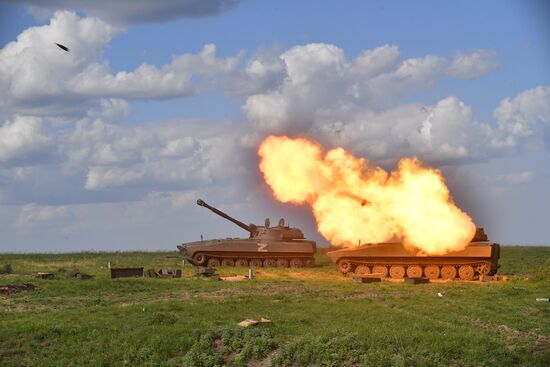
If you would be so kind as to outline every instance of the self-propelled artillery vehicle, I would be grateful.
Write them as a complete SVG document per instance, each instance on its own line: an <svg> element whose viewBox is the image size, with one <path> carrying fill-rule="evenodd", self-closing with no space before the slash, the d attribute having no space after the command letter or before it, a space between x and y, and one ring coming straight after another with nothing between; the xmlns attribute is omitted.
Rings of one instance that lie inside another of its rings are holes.
<svg viewBox="0 0 550 367"><path fill-rule="evenodd" d="M233 238L205 240L180 244L178 248L188 261L197 266L209 266L213 267L221 265L228 266L281 267L308 267L314 265L314 255L316 251L316 242L305 238L303 233L300 229L286 225L284 219L280 219L277 226L271 227L269 219L266 219L263 226L252 224L247 225L242 222L211 206L199 198L197 204L232 222L249 233L249 238Z"/></svg>
<svg viewBox="0 0 550 367"><path fill-rule="evenodd" d="M470 243L465 249L439 256L429 256L418 251L412 251L405 248L402 243L384 243L368 244L354 248L326 252L330 259L337 264L339 270L344 274L352 273L359 275L376 274L383 279L387 277L397 279L406 277L411 278L417 278L424 277L430 279L452 279L471 280L478 279L484 275L492 275L496 273L499 267L498 261L500 256L500 249L499 245L490 241L482 228L477 228L476 233Z"/></svg>

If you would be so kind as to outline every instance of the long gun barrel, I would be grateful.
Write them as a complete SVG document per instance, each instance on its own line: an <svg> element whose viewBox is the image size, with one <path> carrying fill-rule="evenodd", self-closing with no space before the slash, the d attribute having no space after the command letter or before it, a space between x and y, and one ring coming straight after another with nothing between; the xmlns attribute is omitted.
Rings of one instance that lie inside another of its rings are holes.
<svg viewBox="0 0 550 367"><path fill-rule="evenodd" d="M210 210L216 214L234 223L245 230L251 233L253 232L251 228L247 225L238 220L235 219L223 212L209 205L201 199L197 199L197 204L206 208Z"/></svg>

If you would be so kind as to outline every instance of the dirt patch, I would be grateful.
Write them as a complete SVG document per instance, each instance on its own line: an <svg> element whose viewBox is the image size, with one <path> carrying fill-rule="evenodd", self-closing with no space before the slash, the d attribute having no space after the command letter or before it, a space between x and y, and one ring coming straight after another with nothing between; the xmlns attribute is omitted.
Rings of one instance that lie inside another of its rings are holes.
<svg viewBox="0 0 550 367"><path fill-rule="evenodd" d="M11 285L0 286L0 294L7 295L13 294L16 293L23 291L33 291L39 288L35 285L30 283L19 283L17 284L9 284Z"/></svg>
<svg viewBox="0 0 550 367"><path fill-rule="evenodd" d="M266 367L270 366L271 362L271 359L269 355L266 359L260 360L254 360L248 361L247 366L248 367Z"/></svg>
<svg viewBox="0 0 550 367"><path fill-rule="evenodd" d="M344 281L347 279L338 273L331 274L306 271L282 271L279 269L274 271L262 270L257 270L253 273L256 277L264 279L285 279L308 280L339 280Z"/></svg>
<svg viewBox="0 0 550 367"><path fill-rule="evenodd" d="M510 351L515 349L521 344L521 339L528 339L529 343L527 349L532 352L534 356L539 356L549 352L550 350L550 337L548 336L538 334L534 332L527 332L514 329L506 325L500 324L485 323L478 319L473 321L473 324L484 329L496 332L506 339L506 346Z"/></svg>
<svg viewBox="0 0 550 367"><path fill-rule="evenodd" d="M274 279L281 278L281 276L280 274L263 271L259 271L257 269L254 273L255 276L260 277L267 279Z"/></svg>
<svg viewBox="0 0 550 367"><path fill-rule="evenodd" d="M234 275L232 276L223 276L219 278L223 281L235 282L236 281L244 281L248 280L248 277L243 275Z"/></svg>

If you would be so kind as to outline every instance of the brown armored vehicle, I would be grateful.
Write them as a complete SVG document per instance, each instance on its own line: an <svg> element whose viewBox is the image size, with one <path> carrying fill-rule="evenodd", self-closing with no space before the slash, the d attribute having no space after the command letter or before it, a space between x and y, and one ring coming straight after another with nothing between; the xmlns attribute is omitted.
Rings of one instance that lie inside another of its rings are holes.
<svg viewBox="0 0 550 367"><path fill-rule="evenodd" d="M424 277L430 279L453 279L472 280L484 275L492 275L496 273L499 267L498 261L500 256L500 249L498 244L490 242L484 232L483 228L478 228L474 237L469 245L463 250L439 256L428 256L419 252L415 253L409 251L400 243L380 243L364 245L356 248L332 251L326 252L330 259L337 264L338 268L343 274L354 273L358 275L377 274L382 278L388 277L398 279L406 277L411 278L417 278Z"/></svg>
<svg viewBox="0 0 550 367"><path fill-rule="evenodd" d="M303 232L299 229L285 225L285 221L281 218L277 226L270 228L270 222L267 218L263 227L253 224L247 225L233 218L221 211L209 205L199 198L197 204L209 209L220 216L232 222L250 233L248 239L238 238L217 239L185 243L177 247L191 264L202 266L207 265L213 267L221 265L228 266L281 267L308 267L314 265L314 255L316 251L316 242L305 239Z"/></svg>

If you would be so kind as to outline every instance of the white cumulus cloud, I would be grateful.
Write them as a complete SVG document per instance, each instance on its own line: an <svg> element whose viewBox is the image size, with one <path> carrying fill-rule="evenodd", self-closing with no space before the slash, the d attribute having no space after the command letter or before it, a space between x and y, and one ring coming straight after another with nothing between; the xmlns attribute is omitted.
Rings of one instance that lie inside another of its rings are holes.
<svg viewBox="0 0 550 367"><path fill-rule="evenodd" d="M513 148L519 145L531 142L540 138L541 134L541 129L550 124L550 87L545 86L541 86L523 92L514 97L510 97L503 100L495 110L493 114L498 124L498 128L492 142L495 147L509 147Z"/></svg>
<svg viewBox="0 0 550 367"><path fill-rule="evenodd" d="M498 55L495 51L483 49L476 49L469 52L458 52L447 69L447 74L456 78L465 79L474 79L495 71L500 65L500 61Z"/></svg>
<svg viewBox="0 0 550 367"><path fill-rule="evenodd" d="M433 104L415 103L403 104L402 98L420 90L429 90L435 86L437 79L451 73L457 78L476 77L490 71L498 63L494 51L480 50L458 54L452 62L443 57L431 55L408 59L402 58L396 46L387 45L364 51L356 58L349 60L340 48L327 44L310 44L291 48L280 55L289 74L277 88L248 96L243 109L253 129L242 141L249 145L256 144L261 137L267 134L305 134L332 146L343 146L358 154L380 161L391 161L403 156L415 155L434 164L455 163L487 159L504 153L517 146L520 140L523 148L534 140L540 143L544 125L550 118L548 87L538 87L503 100L495 111L496 126L489 121L479 122L472 109L456 96L445 97Z"/></svg>
<svg viewBox="0 0 550 367"><path fill-rule="evenodd" d="M216 86L216 78L234 71L242 57L241 53L231 57L221 58L216 57L216 45L206 44L198 54L175 55L170 63L160 67L144 63L132 71L123 71L113 74L108 62L102 58L102 52L116 34L123 31L97 18L89 17L81 18L73 12L60 11L55 13L47 25L27 29L18 36L16 41L8 43L0 52L0 109L3 114L15 113L53 118L94 116L115 117L127 115L129 107L126 100L139 99L164 99L189 96ZM61 43L71 50L67 53L54 44Z"/></svg>
<svg viewBox="0 0 550 367"><path fill-rule="evenodd" d="M66 222L74 218L73 216L66 206L49 206L40 205L33 203L22 206L22 208L16 224L20 227L31 227L39 225L50 224L62 222Z"/></svg>
<svg viewBox="0 0 550 367"><path fill-rule="evenodd" d="M25 165L27 160L42 159L47 152L52 146L52 139L39 118L23 116L15 116L13 120L4 122L0 127L0 162L9 163L16 163Z"/></svg>

